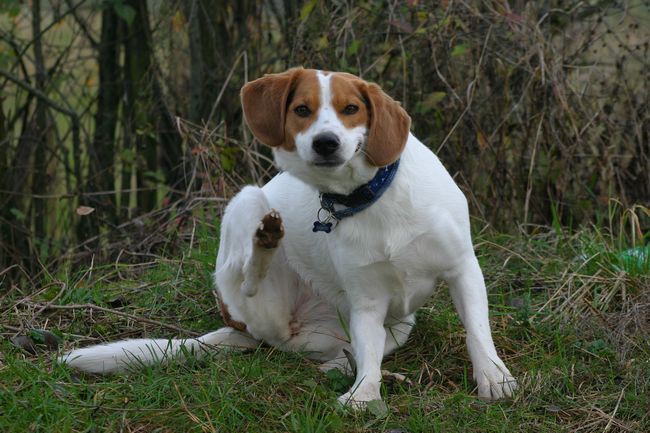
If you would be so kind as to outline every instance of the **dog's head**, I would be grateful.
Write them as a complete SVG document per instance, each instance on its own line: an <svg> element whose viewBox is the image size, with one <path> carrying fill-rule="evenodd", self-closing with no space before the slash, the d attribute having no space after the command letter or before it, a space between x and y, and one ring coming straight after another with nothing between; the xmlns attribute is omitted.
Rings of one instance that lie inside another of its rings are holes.
<svg viewBox="0 0 650 433"><path fill-rule="evenodd" d="M316 186L330 185L339 176L355 177L355 171L371 173L378 167L387 165L398 159L407 142L411 119L401 106L382 91L380 87L347 73L338 73L296 68L277 74L270 74L247 84L242 88L241 97L246 122L259 141L274 148L275 159L281 168Z"/></svg>

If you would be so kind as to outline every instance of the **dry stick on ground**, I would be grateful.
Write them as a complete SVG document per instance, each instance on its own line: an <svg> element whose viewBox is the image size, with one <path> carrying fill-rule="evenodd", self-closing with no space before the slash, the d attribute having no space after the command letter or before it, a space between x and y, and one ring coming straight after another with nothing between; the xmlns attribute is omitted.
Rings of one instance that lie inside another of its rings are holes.
<svg viewBox="0 0 650 433"><path fill-rule="evenodd" d="M27 295L20 300L12 303L10 306L0 313L0 317L5 317L7 313L8 313L18 304L24 303L34 298L39 296L48 289L53 286L61 284L65 284L58 281L54 281L56 282L49 283L42 286L37 290L35 289L34 293Z"/></svg>
<svg viewBox="0 0 650 433"><path fill-rule="evenodd" d="M66 290L68 286L67 285L67 284L63 282L59 282L60 285L61 283L61 288L55 296L50 300L46 303L43 304L36 312L32 314L32 317L28 321L33 322L36 317L40 315L43 311L53 304Z"/></svg>
<svg viewBox="0 0 650 433"><path fill-rule="evenodd" d="M615 418L616 414L618 411L622 398L627 387L627 385L622 388L617 400L617 402L613 411L611 414L606 413L601 409L594 406L593 409L599 413L603 418L608 419L608 422L606 426L603 431L603 433L607 432L611 427L613 423L620 429L627 431L632 431L632 429L625 424L623 420L619 420Z"/></svg>
<svg viewBox="0 0 650 433"><path fill-rule="evenodd" d="M17 335L24 332L27 328L14 326L6 324L0 324L0 327L12 331ZM71 336L76 338L85 339L93 341L97 341L101 339L97 337L86 336L88 335L82 335L71 333L65 332L65 335Z"/></svg>
<svg viewBox="0 0 650 433"><path fill-rule="evenodd" d="M83 309L89 309L113 314L131 319L138 322L148 323L159 326L192 336L196 336L200 335L199 333L182 328L175 325L167 324L163 322L123 312L112 309L99 306L92 304L80 304L58 305L50 305L39 303L20 302L24 305L36 307L43 307L44 304L46 309L68 310Z"/></svg>
<svg viewBox="0 0 650 433"><path fill-rule="evenodd" d="M32 292L36 290L36 286L35 286L32 278L28 272L21 266L17 264L13 264L0 272L0 286L1 288L4 281L3 275L7 273L13 269L17 269L23 274L27 281L31 286ZM0 298L1 300L6 296L13 290L17 290L20 294L24 296L25 292L17 285L10 285L10 287L4 294L3 298Z"/></svg>

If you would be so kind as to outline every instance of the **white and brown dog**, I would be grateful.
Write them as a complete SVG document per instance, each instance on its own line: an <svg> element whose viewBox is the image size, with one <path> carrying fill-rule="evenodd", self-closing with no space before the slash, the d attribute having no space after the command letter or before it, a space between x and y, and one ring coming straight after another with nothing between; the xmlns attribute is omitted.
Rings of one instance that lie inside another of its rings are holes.
<svg viewBox="0 0 650 433"><path fill-rule="evenodd" d="M466 199L436 156L409 132L410 119L405 110L378 87L350 74L298 69L262 77L242 87L242 102L246 121L259 141L272 147L277 166L283 171L263 187L246 186L229 204L223 217L215 280L221 299L222 316L229 326L193 340L130 340L76 350L61 358L69 365L90 372L110 372L124 369L130 362L155 363L191 350L200 353L218 346L254 347L263 342L288 351L299 351L322 363L322 369L338 368L350 371L346 351L352 353L357 366L356 382L339 400L360 408L368 401L380 399L381 359L405 343L415 322L415 313L433 293L440 277L448 282L454 303L467 332L467 344L480 397L488 400L511 396L517 384L495 350L488 318L488 304L483 276L473 250Z"/></svg>

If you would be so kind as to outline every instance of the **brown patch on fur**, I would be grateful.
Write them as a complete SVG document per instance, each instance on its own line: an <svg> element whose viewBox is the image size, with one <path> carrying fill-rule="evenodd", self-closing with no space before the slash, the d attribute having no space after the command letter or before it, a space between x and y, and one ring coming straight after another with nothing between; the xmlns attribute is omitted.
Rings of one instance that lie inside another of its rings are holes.
<svg viewBox="0 0 650 433"><path fill-rule="evenodd" d="M241 95L242 105L246 122L255 136L259 141L272 147L281 146L285 149L291 151L295 149L294 136L298 133L308 128L315 119L320 103L320 91L316 71L299 68L295 68L279 74L270 74L248 83L242 88ZM306 105L312 112L311 117L301 118L292 111L299 105Z"/></svg>
<svg viewBox="0 0 650 433"><path fill-rule="evenodd" d="M221 316L223 320L226 325L235 329L242 332L245 332L247 328L245 323L234 320L230 314L227 306L223 301L219 295L218 299L219 303L219 308Z"/></svg>
<svg viewBox="0 0 650 433"><path fill-rule="evenodd" d="M411 123L411 119L399 103L383 92L378 85L366 82L365 93L370 109L370 126L368 136L366 153L370 163L376 166L385 166L397 160L402 152L407 142Z"/></svg>
<svg viewBox="0 0 650 433"><path fill-rule="evenodd" d="M319 81L315 70L305 70L298 81L296 81L294 90L286 112L286 118L284 126L285 145L285 149L290 150L295 149L295 144L294 137L299 133L307 130L316 119L319 111L321 102L320 100L321 94ZM299 105L306 105L310 110L312 114L308 117L300 117L294 111Z"/></svg>
<svg viewBox="0 0 650 433"><path fill-rule="evenodd" d="M366 154L369 162L376 166L385 166L397 160L405 147L411 124L411 120L409 116L399 103L383 92L379 86L365 81L351 74L343 73L335 73L332 78L333 103L337 110L338 115L346 127L352 127L360 125L364 120L369 126ZM346 116L340 112L348 104L343 102L347 100L355 101L360 97L362 102L358 113L352 116ZM351 89L356 86L356 90Z"/></svg>
<svg viewBox="0 0 650 433"><path fill-rule="evenodd" d="M335 73L330 80L331 85L332 103L338 117L346 128L354 128L362 125L369 126L369 115L361 89L366 83L357 77L346 73ZM360 108L356 113L348 115L343 112L348 105L355 105Z"/></svg>
<svg viewBox="0 0 650 433"><path fill-rule="evenodd" d="M257 230L255 236L257 245L264 248L269 249L276 248L284 235L284 229L282 224L282 220L279 213L273 209L272 211L267 214L262 218L260 226Z"/></svg>
<svg viewBox="0 0 650 433"><path fill-rule="evenodd" d="M287 104L294 84L305 71L301 68L295 68L279 74L270 74L246 84L241 91L241 98L244 116L247 124L257 139L261 142L272 147L280 146L285 143L284 130L285 117Z"/></svg>

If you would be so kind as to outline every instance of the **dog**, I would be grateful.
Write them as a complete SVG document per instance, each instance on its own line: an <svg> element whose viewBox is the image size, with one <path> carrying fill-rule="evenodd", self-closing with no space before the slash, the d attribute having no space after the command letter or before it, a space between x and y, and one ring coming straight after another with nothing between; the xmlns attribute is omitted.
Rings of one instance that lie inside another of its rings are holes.
<svg viewBox="0 0 650 433"><path fill-rule="evenodd" d="M195 339L136 339L75 350L63 356L61 361L81 370L99 373L119 371L134 363L151 364L192 352L200 354L223 347L254 348L262 342L286 351L298 351L321 363L323 372L334 368L351 373L351 357L356 365L356 379L350 390L338 398L341 404L363 409L372 400L381 400L382 358L405 344L415 323L415 313L433 293L439 279L447 281L454 304L467 333L466 340L480 399L493 400L511 396L518 385L498 355L491 336L485 282L472 245L467 200L436 156L410 132L411 119L404 109L378 86L347 73L295 68L282 73L266 75L243 86L241 96L245 121L258 141L271 147L279 173L263 187L246 186L229 202L222 220L220 243L214 278L226 327Z"/></svg>

